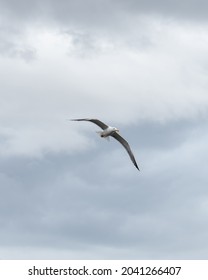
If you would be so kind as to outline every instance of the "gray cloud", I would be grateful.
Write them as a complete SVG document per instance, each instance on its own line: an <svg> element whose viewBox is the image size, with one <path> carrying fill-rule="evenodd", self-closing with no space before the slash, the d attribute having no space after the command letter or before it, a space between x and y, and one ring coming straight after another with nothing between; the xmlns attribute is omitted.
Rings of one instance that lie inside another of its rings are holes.
<svg viewBox="0 0 208 280"><path fill-rule="evenodd" d="M131 0L127 2L119 0L111 1L113 0L101 1L98 2L93 0L87 2L80 0L75 2L73 1L62 1L58 3L52 0L48 1L28 1L20 0L18 3L12 0L6 1L1 0L0 4L4 12L11 14L28 21L37 17L43 17L41 18L51 17L61 22L69 22L67 23L76 22L83 25L88 24L92 25L95 21L97 25L105 25L112 24L112 22L122 21L123 15L132 16L137 15L156 14L165 16L185 19L187 18L192 20L195 19L197 20L206 19L206 14L207 2L202 0L198 1L194 0L190 1L174 1L176 2L160 0L156 2L154 1L142 1Z"/></svg>
<svg viewBox="0 0 208 280"><path fill-rule="evenodd" d="M30 61L36 58L36 53L35 49L28 45L25 41L24 36L20 33L19 29L11 26L5 25L3 24L0 29L0 54L4 56L14 57L21 58L26 61Z"/></svg>
<svg viewBox="0 0 208 280"><path fill-rule="evenodd" d="M0 25L0 72L1 93L0 114L0 238L1 258L15 259L44 258L109 259L155 259L164 258L207 259L207 219L207 145L208 141L207 126L207 24L204 16L207 3L200 1L179 2L150 1L131 1L99 1L68 1L17 1L0 1L2 15ZM132 164L125 150L113 140L108 143L99 138L95 132L98 128L89 123L73 123L66 119L76 117L97 117L119 128L131 145L141 170L137 171Z"/></svg>
<svg viewBox="0 0 208 280"><path fill-rule="evenodd" d="M206 226L207 212L203 210L207 203L206 170L200 166L205 164L207 157L200 161L204 146L197 147L193 136L193 147L190 155L185 152L190 144L188 139L197 127L190 123L190 128L185 131L177 128L178 140L172 139L175 144L171 145L170 127L157 126L157 131L162 129L161 138L172 148L171 149L162 144L156 160L152 155L145 159L145 143L134 144L135 153L142 166L140 174L133 168L128 158L121 148L114 143L101 142L90 156L90 150L84 154L64 155L50 155L38 160L19 157L1 161L1 202L2 246L23 246L23 254L27 255L27 248L33 247L40 247L45 258L50 257L49 253L51 248L61 250L58 255L67 257L66 249L69 257L73 251L77 255L81 246L94 253L94 258L112 257L105 252L105 248L112 248L115 258L206 258L203 241L208 230ZM151 129L151 125L146 127L148 134L145 138L151 138L151 134L155 134L155 129ZM194 164L187 161L187 156L196 158ZM154 153L159 149L152 137ZM105 154L110 148L112 151L107 159ZM104 151L100 150L99 146L104 147ZM204 128L200 127L200 134ZM162 244L157 240L163 240ZM11 251L11 257L15 254ZM172 128L176 134L176 129ZM173 151L178 148L178 152ZM92 171L96 169L96 174Z"/></svg>

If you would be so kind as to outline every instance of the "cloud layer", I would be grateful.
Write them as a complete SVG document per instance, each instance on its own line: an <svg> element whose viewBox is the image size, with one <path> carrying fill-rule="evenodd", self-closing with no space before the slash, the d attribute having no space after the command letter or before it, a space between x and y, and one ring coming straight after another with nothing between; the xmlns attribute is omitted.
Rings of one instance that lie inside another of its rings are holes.
<svg viewBox="0 0 208 280"><path fill-rule="evenodd" d="M179 1L173 4L162 1L153 2L137 1L60 1L46 1L34 1L0 1L2 17L0 23L0 79L1 83L0 124L0 241L1 258L75 258L166 259L170 258L199 259L207 258L206 242L208 230L206 225L208 196L207 187L207 109L208 105L207 88L207 45L208 37L205 10L207 4L202 1ZM135 169L123 148L113 140L109 143L98 138L95 132L98 128L89 123L71 123L68 119L77 117L96 117L120 128L121 133L130 143L141 169L140 173Z"/></svg>

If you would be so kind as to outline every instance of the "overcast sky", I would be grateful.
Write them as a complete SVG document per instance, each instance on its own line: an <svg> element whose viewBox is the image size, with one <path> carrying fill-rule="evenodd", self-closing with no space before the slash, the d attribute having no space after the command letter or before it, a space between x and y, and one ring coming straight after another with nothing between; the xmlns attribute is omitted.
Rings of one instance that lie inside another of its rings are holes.
<svg viewBox="0 0 208 280"><path fill-rule="evenodd" d="M208 174L207 170L208 150L208 2L201 0L159 1L119 0L50 0L33 1L25 0L0 0L0 259L208 259ZM95 133L99 128L88 122L71 122L66 119L96 117L113 126L118 127L131 146L141 171L137 171L122 146L113 139L109 142L102 139Z"/></svg>

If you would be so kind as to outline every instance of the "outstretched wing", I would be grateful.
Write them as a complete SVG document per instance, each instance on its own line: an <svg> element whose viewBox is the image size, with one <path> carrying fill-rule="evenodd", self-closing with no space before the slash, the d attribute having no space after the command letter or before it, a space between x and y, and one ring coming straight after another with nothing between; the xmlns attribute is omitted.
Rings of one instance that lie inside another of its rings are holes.
<svg viewBox="0 0 208 280"><path fill-rule="evenodd" d="M97 125L104 130L105 129L109 126L97 119L94 119L86 118L84 119L71 119L71 121L89 121L96 124Z"/></svg>
<svg viewBox="0 0 208 280"><path fill-rule="evenodd" d="M139 170L139 168L136 161L134 156L129 145L127 141L123 138L116 132L111 135L111 136L115 138L115 139L121 143L128 153L133 163L138 170Z"/></svg>

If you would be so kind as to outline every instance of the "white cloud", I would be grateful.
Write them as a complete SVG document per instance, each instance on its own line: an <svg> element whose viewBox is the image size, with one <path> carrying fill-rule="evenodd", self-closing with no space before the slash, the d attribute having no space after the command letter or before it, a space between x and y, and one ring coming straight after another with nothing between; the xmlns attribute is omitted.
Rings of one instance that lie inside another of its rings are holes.
<svg viewBox="0 0 208 280"><path fill-rule="evenodd" d="M206 49L208 37L206 27L172 23L165 25L160 20L152 22L146 19L145 24L152 46L140 49L129 47L126 41L118 38L114 40L110 37L106 39L106 45L111 41L111 48L105 47L105 38L98 37L94 47L99 51L93 55L86 45L88 36L85 37L82 47L85 57L73 53L77 46L72 34L65 35L54 29L31 28L27 33L27 43L36 51L37 59L31 63L27 63L17 58L1 57L2 88L1 99L1 120L9 127L18 127L13 135L12 145L17 146L21 150L20 141L25 150L33 149L40 152L47 144L52 146L54 150L61 149L68 149L67 140L62 141L68 127L59 124L72 117L99 117L107 121L112 121L126 124L130 122L134 123L147 120L159 122L166 122L170 120L189 119L205 114L208 106L207 85ZM59 131L58 136L54 136L54 131ZM76 129L75 126L70 126L72 130ZM131 40L131 34L126 37ZM102 39L103 43L99 43Z"/></svg>

